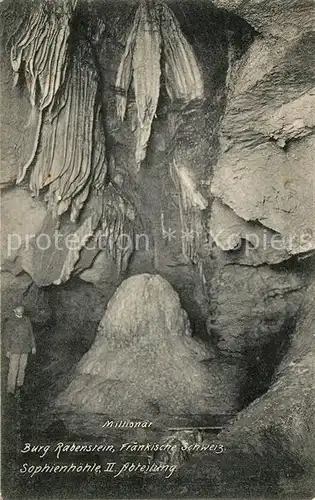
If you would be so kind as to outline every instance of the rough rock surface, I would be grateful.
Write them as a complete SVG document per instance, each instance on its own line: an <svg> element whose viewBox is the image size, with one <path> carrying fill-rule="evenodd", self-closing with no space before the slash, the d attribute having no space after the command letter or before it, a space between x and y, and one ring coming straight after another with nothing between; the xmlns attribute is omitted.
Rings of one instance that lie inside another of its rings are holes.
<svg viewBox="0 0 315 500"><path fill-rule="evenodd" d="M298 2L294 0L283 3L276 0L260 1L216 0L213 4L243 18L259 33L241 60L231 61L228 84L227 103L220 129L220 151L210 189L214 199L211 209L210 232L215 244L212 254L216 258L215 271L209 274L210 315L208 321L210 336L216 339L219 351L230 356L240 356L246 364L249 375L256 384L255 391L263 390L265 368L272 373L271 351L274 356L274 368L281 358L281 350L288 340L292 327L292 321L300 306L304 293L305 276L298 271L292 272L293 267L288 258L295 254L306 254L315 248L314 151L314 125L315 107L314 94L315 74L314 53L315 6L313 2ZM267 375L266 388L271 381ZM279 266L286 261L284 267Z"/></svg>
<svg viewBox="0 0 315 500"><path fill-rule="evenodd" d="M275 372L269 390L238 414L237 418L229 424L225 430L220 433L214 441L224 447L224 453L218 455L201 453L194 454L191 460L179 472L182 478L194 477L194 484L186 484L186 493L191 497L201 495L224 498L279 498L310 498L314 495L315 481L315 445L314 441L315 411L314 366L315 304L315 290L314 279L308 290L298 316L296 328L292 334L290 346L286 355ZM213 444L213 440L206 438L203 445ZM155 485L155 492L159 491L159 485Z"/></svg>
<svg viewBox="0 0 315 500"><path fill-rule="evenodd" d="M264 264L278 264L291 258L286 249L286 242L281 235L266 228L260 224L252 222L248 222L238 216L227 206L221 203L219 199L215 199L211 208L210 233L217 247L225 252L229 252L227 259L234 262L235 264L246 265L255 267Z"/></svg>
<svg viewBox="0 0 315 500"><path fill-rule="evenodd" d="M93 414L103 414L115 418L136 418L162 420L173 416L190 418L194 416L212 413L229 413L236 403L232 401L227 387L225 369L212 369L209 362L210 352L201 342L191 337L191 332L187 316L181 308L178 296L169 284L159 276L145 274L130 278L122 283L111 300L99 328L97 336L90 350L78 364L74 378L65 392L58 397L56 403L59 410L66 411L73 410L79 414L86 413L86 420L93 418ZM233 386L233 367L229 367L230 382Z"/></svg>
<svg viewBox="0 0 315 500"><path fill-rule="evenodd" d="M239 370L239 385L235 385L235 391L239 392L240 405L247 405L266 390L270 384L272 375L287 349L290 337L294 327L294 320L303 299L308 280L308 261L305 268L297 264L296 272L292 270L290 266L276 266L272 268L267 265L252 266L248 264L248 259L253 259L254 251L250 249L249 256L244 253L220 251L216 262L217 266L209 281L209 314L207 322L208 333L217 356L221 359L223 363L228 363L233 360L235 370ZM246 262L240 265L240 259Z"/></svg>
<svg viewBox="0 0 315 500"><path fill-rule="evenodd" d="M245 221L258 221L264 226L282 235L286 242L286 250L292 254L307 252L315 248L314 203L314 188L315 182L313 162L315 148L314 137L315 40L314 31L315 5L311 2L303 2L300 7L296 1L281 3L276 0L265 2L239 2L231 0L214 2L217 6L225 8L243 17L257 29L261 31L263 36L257 37L244 57L233 66L227 105L221 129L221 153L215 169L211 192Z"/></svg>
<svg viewBox="0 0 315 500"><path fill-rule="evenodd" d="M255 459L256 466L264 467L273 463L274 473L278 473L281 488L287 495L299 493L301 497L308 493L310 489L315 487L315 391L314 387L315 369L315 345L314 341L315 329L315 286L313 281L307 292L305 300L299 314L296 331L292 337L290 348L275 374L273 383L267 392L239 414L235 422L225 431L220 434L220 439L232 455L235 448L249 458L252 454ZM292 477L288 481L285 476ZM258 456L260 460L258 465Z"/></svg>
<svg viewBox="0 0 315 500"><path fill-rule="evenodd" d="M30 274L35 282L39 286L47 286L53 284L57 285L68 281L76 265L80 259L80 252L88 243L93 234L99 218L97 213L87 207L79 222L74 223L67 221L59 226L50 214L46 214L40 229L32 240L27 252L24 253L21 259L23 269Z"/></svg>
<svg viewBox="0 0 315 500"><path fill-rule="evenodd" d="M262 266L256 269L250 266L226 265L214 275L210 292L211 298L211 314L209 320L209 331L218 338L218 346L221 351L235 355L244 353L246 349L255 349L269 343L282 329L286 325L286 321L296 315L304 294L303 281L299 275L282 270L272 270L267 266Z"/></svg>
<svg viewBox="0 0 315 500"><path fill-rule="evenodd" d="M311 0L306 0L302 2L299 0L287 0L285 3L280 0L212 0L212 4L216 5L219 8L225 9L243 18L259 32L288 40L300 36L302 33L314 30L315 22L315 13L314 2Z"/></svg>
<svg viewBox="0 0 315 500"><path fill-rule="evenodd" d="M241 413L228 431L222 434L222 438L226 436L229 441L235 439L239 440L240 433L249 437L251 427L257 429L262 433L264 429L275 428L282 432L286 439L291 440L293 445L306 430L308 436L314 438L315 393L314 385L315 367L314 363L315 349L314 337L315 333L315 287L313 283L309 288L302 308L299 313L299 318L296 330L292 338L289 350L276 372L274 379L274 383L266 394L257 400ZM310 446L309 450L315 450L315 446Z"/></svg>
<svg viewBox="0 0 315 500"><path fill-rule="evenodd" d="M1 221L2 225L1 252L1 267L16 273L22 270L21 258L28 253L35 236L41 229L46 213L45 204L33 198L32 198L28 190L20 188L9 189L2 193L1 200Z"/></svg>

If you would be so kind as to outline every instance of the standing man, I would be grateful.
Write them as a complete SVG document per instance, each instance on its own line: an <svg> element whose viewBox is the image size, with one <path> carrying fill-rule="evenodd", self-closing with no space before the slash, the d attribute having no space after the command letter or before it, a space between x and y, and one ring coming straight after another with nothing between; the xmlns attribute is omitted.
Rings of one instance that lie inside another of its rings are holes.
<svg viewBox="0 0 315 500"><path fill-rule="evenodd" d="M18 306L13 310L14 314L7 320L4 330L4 344L6 356L10 359L7 386L8 393L15 394L16 385L19 388L23 386L27 362L29 353L36 354L36 345L31 322L28 317L24 313L24 306Z"/></svg>

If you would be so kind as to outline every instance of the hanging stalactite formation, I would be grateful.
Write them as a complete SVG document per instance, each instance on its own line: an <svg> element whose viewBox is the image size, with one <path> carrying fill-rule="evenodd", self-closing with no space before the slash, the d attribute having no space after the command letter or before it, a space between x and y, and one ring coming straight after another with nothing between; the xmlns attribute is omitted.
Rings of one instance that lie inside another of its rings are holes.
<svg viewBox="0 0 315 500"><path fill-rule="evenodd" d="M127 40L126 47L117 74L116 82L117 96L117 113L121 121L125 119L129 88L132 83L134 89L138 121L136 130L137 134L136 151L135 155L138 169L146 155L147 146L150 138L152 123L156 114L160 92L162 73L165 81L167 92L171 100L181 100L185 102L202 98L204 90L202 76L193 50L183 34L179 24L170 8L163 2L154 2L147 0L141 0L140 5L135 15L134 22Z"/></svg>
<svg viewBox="0 0 315 500"><path fill-rule="evenodd" d="M166 88L169 98L173 101L178 100L187 103L196 99L202 99L204 94L204 89L203 80L195 54L192 47L187 40L182 32L178 21L171 10L165 3L160 4L161 30L163 42L164 64L164 72Z"/></svg>
<svg viewBox="0 0 315 500"><path fill-rule="evenodd" d="M145 159L147 144L150 138L152 122L156 113L160 89L160 78L161 36L158 16L156 11L147 1L141 1L140 5L136 14L133 27L128 38L126 48L117 75L116 86L119 90L119 94L117 97L117 110L119 117L123 120L125 116L128 91L131 81L133 82L137 109L138 122L137 131L136 162L138 166Z"/></svg>
<svg viewBox="0 0 315 500"><path fill-rule="evenodd" d="M137 138L136 161L139 166L145 157L147 145L151 134L151 127L157 108L159 96L160 82L160 73L161 37L156 11L152 9L143 1L140 6L141 11L134 48L132 70L133 68L133 80L139 125L137 128Z"/></svg>
<svg viewBox="0 0 315 500"><path fill-rule="evenodd" d="M40 110L44 109L50 105L65 77L67 58L68 40L70 32L70 22L77 0L63 0L52 2L47 1L36 3L27 21L15 36L11 49L11 61L12 67L18 78L22 68L29 93L30 101L33 106L37 105Z"/></svg>
<svg viewBox="0 0 315 500"><path fill-rule="evenodd" d="M198 190L186 167L178 165L175 160L174 160L171 166L170 172L175 186L180 195L179 199L180 215L183 238L182 239L182 253L187 259L195 264L199 264L200 258L199 254L201 237L203 232L202 219L202 211L206 209L208 205L207 201Z"/></svg>
<svg viewBox="0 0 315 500"><path fill-rule="evenodd" d="M84 236L90 237L101 228L110 254L116 261L119 272L125 269L132 251L131 244L126 250L119 239L124 234L133 235L134 214L132 207L126 201L123 194L110 182L106 156L106 142L103 119L103 110L100 97L100 75L92 47L85 33L76 34L71 32L73 17L78 0L37 0L31 3L31 9L25 23L21 23L11 40L11 63L17 79L25 82L32 108L31 119L37 121L37 130L33 151L28 161L20 167L17 183L21 182L28 174L30 188L36 197L43 193L53 219L58 219L64 214L68 214L71 222L76 224ZM122 121L126 118L129 91L131 87L134 93L136 112L131 121L135 124L136 142L135 160L138 169L146 157L153 122L157 112L161 89L165 85L166 94L172 103L184 108L190 104L201 103L204 96L203 78L193 49L181 30L179 23L171 9L161 0L140 0L116 77L117 103L117 114ZM183 229L187 234L194 233L194 239L183 240L183 252L193 263L198 261L198 240L201 229L200 212L206 207L206 202L196 190L186 169L175 162L172 168L172 176L180 194L181 221ZM80 213L85 217L92 205L93 223L87 231L80 221ZM79 256L71 256L71 266L67 260L65 276L70 276L74 262Z"/></svg>
<svg viewBox="0 0 315 500"><path fill-rule="evenodd" d="M55 282L61 283L69 278L80 255L80 251L85 242L102 234L102 244L116 263L119 273L126 268L133 249L133 222L135 215L131 205L109 180L104 119L104 110L102 105L100 75L91 43L85 31L76 29L71 31L73 14L78 0L36 0L30 4L27 15L11 38L11 64L16 76L27 88L32 109L31 120L37 120L37 130L32 154L26 164L21 165L17 183L28 177L30 188L35 196L44 195L50 215L66 237L70 227L80 239L79 248L65 253L63 265ZM122 235L129 235L128 246L121 240ZM145 50L141 45L142 41L139 37L137 50ZM142 34L150 23L147 19ZM143 123L146 123L144 102ZM140 89L138 93L140 99L144 92ZM61 220L63 214L70 216Z"/></svg>
<svg viewBox="0 0 315 500"><path fill-rule="evenodd" d="M93 63L91 49L85 40L77 42L69 69L69 74L64 89L47 116L42 128L40 147L30 179L30 187L37 196L42 188L48 188L46 195L48 206L56 218L71 208L71 221L76 220L84 203L88 196L94 178L96 183L100 184L98 177L106 175L105 144L100 117L100 110L96 103L96 98L98 90L98 74ZM93 154L93 147L95 142L98 143ZM93 141L97 134L97 141Z"/></svg>
<svg viewBox="0 0 315 500"><path fill-rule="evenodd" d="M103 211L101 227L102 247L106 249L107 253L115 260L118 274L126 270L130 258L133 251L134 228L135 212L131 205L122 195L111 182L105 191L103 199Z"/></svg>
<svg viewBox="0 0 315 500"><path fill-rule="evenodd" d="M30 102L33 109L31 119L37 121L37 131L33 151L27 163L21 166L17 182L21 182L24 178L35 157L43 123L43 110L51 111L51 106L55 107L54 99L65 80L69 57L68 52L68 41L70 33L70 24L77 0L59 0L53 1L45 0L34 2L30 14L19 26L11 41L11 64L15 74L15 84L21 77L25 81L28 91Z"/></svg>

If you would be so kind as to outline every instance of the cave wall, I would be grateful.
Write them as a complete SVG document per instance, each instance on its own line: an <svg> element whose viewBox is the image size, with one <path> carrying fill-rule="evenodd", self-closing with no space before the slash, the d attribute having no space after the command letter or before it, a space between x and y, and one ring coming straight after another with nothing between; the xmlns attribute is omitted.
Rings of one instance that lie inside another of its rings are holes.
<svg viewBox="0 0 315 500"><path fill-rule="evenodd" d="M248 21L259 33L246 55L237 67L230 90L227 106L221 129L221 156L216 167L211 189L214 195L246 221L257 221L282 235L287 250L292 254L311 251L314 247L314 171L313 167L314 145L314 86L315 80L314 39L315 16L313 3L288 1L284 6L278 1L258 2L214 1L217 6L238 14Z"/></svg>

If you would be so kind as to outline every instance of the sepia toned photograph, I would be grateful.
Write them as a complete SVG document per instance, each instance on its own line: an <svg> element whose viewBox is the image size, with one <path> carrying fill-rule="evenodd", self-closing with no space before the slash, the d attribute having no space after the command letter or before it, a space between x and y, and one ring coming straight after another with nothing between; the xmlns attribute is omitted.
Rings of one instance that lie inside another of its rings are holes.
<svg viewBox="0 0 315 500"><path fill-rule="evenodd" d="M315 0L0 0L1 256L1 500L206 499L278 499L315 500Z"/></svg>

